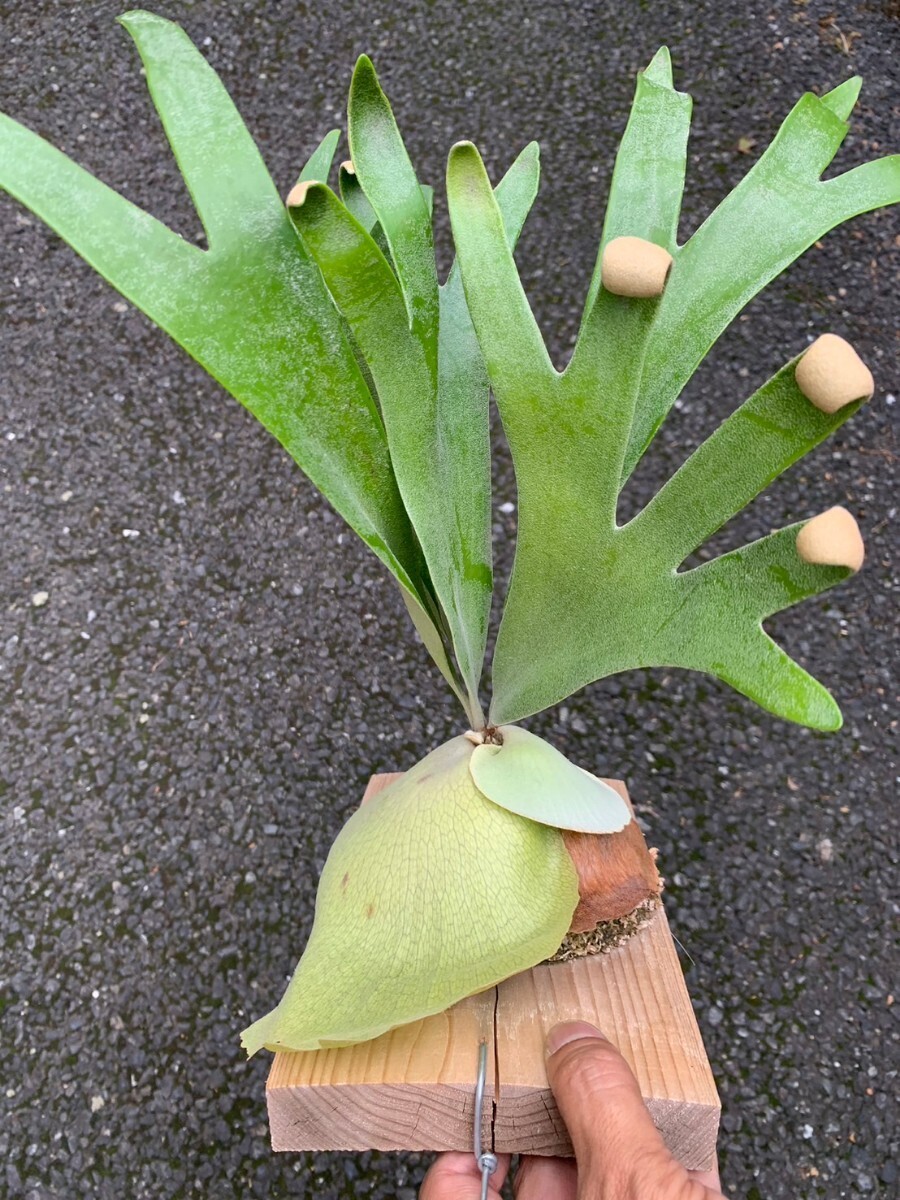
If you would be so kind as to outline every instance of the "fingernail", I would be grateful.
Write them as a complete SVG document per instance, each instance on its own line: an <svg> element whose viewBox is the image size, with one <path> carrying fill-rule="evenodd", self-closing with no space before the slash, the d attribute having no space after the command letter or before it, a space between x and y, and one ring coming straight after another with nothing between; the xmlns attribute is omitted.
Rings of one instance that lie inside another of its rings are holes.
<svg viewBox="0 0 900 1200"><path fill-rule="evenodd" d="M569 1043L577 1040L588 1039L607 1041L604 1035L592 1024L582 1021L570 1021L557 1024L549 1032L547 1038L547 1055L553 1055Z"/></svg>

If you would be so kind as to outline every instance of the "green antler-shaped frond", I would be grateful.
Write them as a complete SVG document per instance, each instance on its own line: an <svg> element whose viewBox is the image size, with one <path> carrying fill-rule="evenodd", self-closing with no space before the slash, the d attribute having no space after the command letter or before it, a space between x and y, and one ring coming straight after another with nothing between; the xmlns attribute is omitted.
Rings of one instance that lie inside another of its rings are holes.
<svg viewBox="0 0 900 1200"><path fill-rule="evenodd" d="M288 205L306 248L315 259L371 375L381 405L392 462L402 497L424 554L434 589L449 627L452 645L467 693L465 703L474 724L484 723L477 698L492 596L489 412L489 383L456 268L439 288L432 244L430 196L418 182L390 108L369 60L362 56L354 73L349 102L349 133L353 160L341 169L342 201L323 184L306 186ZM538 188L539 158L534 143L521 153L496 189L496 200L507 244L514 246Z"/></svg>
<svg viewBox="0 0 900 1200"><path fill-rule="evenodd" d="M317 896L315 921L308 946L278 1007L244 1031L241 1040L250 1055L262 1048L314 1049L371 1039L391 1028L442 1011L466 995L481 991L553 954L564 936L578 898L577 876L559 830L521 817L488 800L475 784L470 769L475 747L464 737L456 737L428 755L389 788L356 811L340 833L324 867Z"/></svg>
<svg viewBox="0 0 900 1200"><path fill-rule="evenodd" d="M0 185L32 209L117 289L171 335L270 430L332 504L394 574L412 605L429 606L427 573L395 483L383 423L317 269L300 244L281 199L248 132L218 77L178 26L148 13L134 12L120 18L141 53L151 94L209 240L208 252L195 248L14 120L0 116ZM323 173L330 167L337 136L331 132L303 172Z"/></svg>
<svg viewBox="0 0 900 1200"><path fill-rule="evenodd" d="M178 26L148 13L134 12L122 18L142 57L150 91L207 235L209 251L192 246L16 122L0 117L0 184L44 219L117 289L161 326L258 417L395 576L416 628L475 725L483 723L478 694L491 600L489 385L457 270L439 287L431 234L432 190L418 182L370 60L361 58L354 73L349 104L349 135L353 160L340 167L341 203L320 183L330 172L340 132L333 129L309 158L289 198L293 221L223 84ZM522 152L497 191L513 244L536 194L539 168L535 145ZM381 307L367 314L366 293Z"/></svg>
<svg viewBox="0 0 900 1200"><path fill-rule="evenodd" d="M494 723L515 721L555 703L591 681L637 666L679 666L711 672L777 715L822 729L838 728L841 716L831 696L770 640L760 625L765 618L840 581L858 564L856 551L800 557L797 525L689 572L678 570L689 555L790 465L840 425L871 392L871 378L845 342L836 353L849 370L851 391L834 404L820 398L791 362L729 418L632 522L617 526L618 491L669 408L713 341L748 300L828 229L855 214L900 200L900 158L882 159L821 183L820 176L841 143L859 84L852 80L822 99L804 96L758 163L683 247L676 244L691 101L673 90L668 55L663 49L638 81L633 111L617 158L601 248L573 358L564 373L555 370L525 296L480 157L468 142L454 147L447 168L451 218L468 301L514 459L519 493L519 528L515 563L494 660Z"/></svg>
<svg viewBox="0 0 900 1200"><path fill-rule="evenodd" d="M0 114L0 185L35 212L130 301L161 326L272 432L309 478L394 575L418 631L452 687L466 703L444 645L450 641L421 550L396 483L383 421L365 372L315 263L304 249L257 148L217 75L177 25L143 11L120 18L141 54L151 94L208 238L208 252L191 245L18 123ZM324 177L329 173L340 131L330 132L301 171L300 183Z"/></svg>
<svg viewBox="0 0 900 1200"><path fill-rule="evenodd" d="M769 147L742 180L675 255L675 261L646 347L639 397L622 475L627 478L674 402L713 343L751 299L828 231L853 217L900 201L900 156L894 155L870 162L823 182L821 178L847 135L849 118L862 82L854 77L823 97L805 94L788 116Z"/></svg>

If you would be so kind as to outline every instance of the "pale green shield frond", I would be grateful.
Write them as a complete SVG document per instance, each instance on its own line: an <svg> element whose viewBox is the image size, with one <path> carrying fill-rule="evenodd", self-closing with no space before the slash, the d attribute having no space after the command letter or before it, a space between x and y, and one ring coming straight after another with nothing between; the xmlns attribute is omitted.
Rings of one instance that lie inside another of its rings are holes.
<svg viewBox="0 0 900 1200"><path fill-rule="evenodd" d="M545 959L560 946L578 899L577 877L558 830L524 819L487 800L474 785L468 768L474 746L461 736L434 750L396 783L357 811L340 833L326 861L318 891L315 920L309 943L280 1005L241 1035L249 1054L261 1048L305 1050L369 1040L394 1027L431 1015Z"/></svg>
<svg viewBox="0 0 900 1200"><path fill-rule="evenodd" d="M627 804L613 788L572 763L549 743L521 727L510 725L501 727L502 744L484 744L476 747L470 759L470 771L477 788L494 803L512 812L550 826L597 834L613 833L623 829L632 818Z"/></svg>

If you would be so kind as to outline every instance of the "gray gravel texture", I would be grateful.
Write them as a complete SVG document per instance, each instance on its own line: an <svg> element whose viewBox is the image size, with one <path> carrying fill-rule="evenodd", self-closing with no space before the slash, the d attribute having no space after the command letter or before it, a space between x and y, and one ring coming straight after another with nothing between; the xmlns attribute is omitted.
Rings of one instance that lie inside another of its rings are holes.
<svg viewBox="0 0 900 1200"><path fill-rule="evenodd" d="M236 1033L277 999L309 932L316 880L329 846L373 771L404 768L460 728L460 714L409 632L397 590L271 439L190 360L13 202L0 203L4 303L0 512L4 533L0 659L2 887L0 1195L30 1199L149 1197L414 1196L427 1155L273 1155L268 1147L263 1092L267 1056L245 1063ZM707 678L656 671L600 682L530 724L591 770L628 779L668 879L667 904L723 1101L722 1178L731 1198L893 1196L899 1171L891 1108L897 1065L889 872L896 863L894 712L896 447L889 423L897 393L897 216L878 212L835 232L748 308L697 375L635 478L627 503L640 504L725 413L813 335L830 329L852 338L880 384L875 401L715 540L730 546L838 502L858 514L868 542L868 567L850 585L773 621L774 633L841 698L847 724L825 737L775 721ZM365 5L164 3L156 10L181 21L225 79L282 188L317 140L341 118L351 64L360 50L373 53L423 178L440 185L449 144L470 135L497 173L530 137L540 138L546 177L518 254L531 298L557 361L569 351L594 254L603 199L636 72L666 40L696 110L682 232L687 234L741 176L803 89L825 90L858 70L867 81L840 168L898 147L897 2L474 4L376 0ZM112 2L2 4L2 106L191 238L199 230ZM496 537L501 578L508 572L514 538L514 479L498 435Z"/></svg>

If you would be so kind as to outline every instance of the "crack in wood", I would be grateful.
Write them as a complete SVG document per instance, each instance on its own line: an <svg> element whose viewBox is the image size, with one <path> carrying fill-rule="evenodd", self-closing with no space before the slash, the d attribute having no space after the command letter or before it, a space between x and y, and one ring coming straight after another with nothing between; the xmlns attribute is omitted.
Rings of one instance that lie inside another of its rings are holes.
<svg viewBox="0 0 900 1200"><path fill-rule="evenodd" d="M500 998L500 991L499 986L494 986L493 1022L494 1086L491 1107L490 1140L491 1151L495 1153L495 1133L498 1116L498 1105L501 1087L500 1078L500 1064L498 1044L498 1017Z"/></svg>

